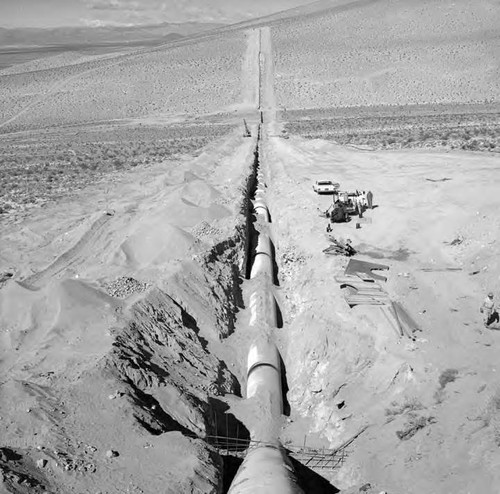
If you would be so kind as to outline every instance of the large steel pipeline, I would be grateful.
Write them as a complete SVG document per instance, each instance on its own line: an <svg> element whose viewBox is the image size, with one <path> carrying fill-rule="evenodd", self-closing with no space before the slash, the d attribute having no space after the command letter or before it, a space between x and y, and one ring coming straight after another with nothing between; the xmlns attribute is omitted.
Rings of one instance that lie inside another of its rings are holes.
<svg viewBox="0 0 500 494"><path fill-rule="evenodd" d="M247 399L257 396L265 403L266 411L274 418L279 418L283 411L283 401L281 381L281 359L277 348L273 342L266 339L259 339L250 346L248 355L247 374ZM250 275L251 279L261 278L261 282L257 284L249 299L250 319L249 324L251 328L260 329L259 325L269 328L277 328L277 316L276 305L273 294L269 289L272 283L273 275L273 253L268 233L259 232L253 263ZM265 222L269 223L269 213L265 197L265 190L263 182L263 173L259 170L257 174L258 180L253 209L255 214L264 217Z"/></svg>
<svg viewBox="0 0 500 494"><path fill-rule="evenodd" d="M249 298L250 321L249 324L251 328L257 328L259 324L272 328L277 327L277 315L276 302L274 296L270 290L257 290L252 292Z"/></svg>
<svg viewBox="0 0 500 494"><path fill-rule="evenodd" d="M265 446L250 450L246 456L235 477L228 492L230 494L303 494L303 490L299 487L290 461L282 447L278 445L276 446Z"/></svg>
<svg viewBox="0 0 500 494"><path fill-rule="evenodd" d="M254 203L254 210L257 215L263 216L264 220L265 221L269 223L270 219L269 212L266 205L264 200L261 198L257 198L255 202Z"/></svg>
<svg viewBox="0 0 500 494"><path fill-rule="evenodd" d="M283 396L281 358L277 347L269 337L269 330L277 328L277 309L273 293L270 289L273 283L273 252L270 238L267 233L260 232L258 238L250 274L251 279L256 280L255 287L249 298L250 321L248 326L255 331L264 330L262 334L252 343L248 352L246 398L256 400L263 411L263 416L269 423L259 424L259 437L255 438L256 432L251 430L251 439L262 441L261 445L248 452L233 481L228 494L304 494L298 484L292 465L281 444L273 426L283 415ZM252 211L266 223L270 223L270 215L265 198L264 173L259 169L255 175L258 181Z"/></svg>
<svg viewBox="0 0 500 494"><path fill-rule="evenodd" d="M248 353L247 370L247 390L246 394L247 400L257 396L261 404L273 418L279 418L283 412L282 384L281 383L281 359L277 347L271 342L266 341L253 343ZM266 438L271 440L274 438Z"/></svg>
<svg viewBox="0 0 500 494"><path fill-rule="evenodd" d="M264 233L260 233L258 238L254 260L251 271L250 278L252 279L262 273L269 276L272 281L273 274L273 263L272 254L271 241L268 235Z"/></svg>

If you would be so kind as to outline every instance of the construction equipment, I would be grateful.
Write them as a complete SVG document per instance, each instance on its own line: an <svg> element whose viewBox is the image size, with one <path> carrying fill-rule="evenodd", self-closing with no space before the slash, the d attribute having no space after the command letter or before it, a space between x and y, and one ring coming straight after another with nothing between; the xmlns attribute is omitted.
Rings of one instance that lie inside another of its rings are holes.
<svg viewBox="0 0 500 494"><path fill-rule="evenodd" d="M247 123L245 119L243 119L244 127L245 131L244 129L243 137L251 137L251 133Z"/></svg>
<svg viewBox="0 0 500 494"><path fill-rule="evenodd" d="M337 199L344 205L347 214L352 215L356 214L361 218L364 211L368 205L367 197L366 193L357 190L354 192L347 192L339 191ZM334 193L334 203L336 198Z"/></svg>
<svg viewBox="0 0 500 494"><path fill-rule="evenodd" d="M357 190L353 192L344 191L334 190L332 195L333 201L331 206L325 211L321 215L330 219L332 223L346 222L350 220L350 215L358 215L360 219L367 208L372 208L372 201L373 195L370 191L366 192Z"/></svg>

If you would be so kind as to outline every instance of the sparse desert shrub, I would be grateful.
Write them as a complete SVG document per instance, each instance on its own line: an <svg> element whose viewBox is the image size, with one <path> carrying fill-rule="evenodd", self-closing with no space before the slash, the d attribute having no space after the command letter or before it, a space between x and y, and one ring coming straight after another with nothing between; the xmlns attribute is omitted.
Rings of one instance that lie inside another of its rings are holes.
<svg viewBox="0 0 500 494"><path fill-rule="evenodd" d="M463 114L457 113L455 108L451 108L452 111L438 114L425 110L425 112L414 111L413 114L402 109L399 115L397 110L346 108L338 116L339 108L331 118L325 118L325 114L328 110L316 110L317 115L311 110L284 112L288 121L285 131L289 134L298 134L307 138L322 138L335 141L340 144L368 144L375 148L423 147L434 147L445 146L453 149L460 148L467 142L471 141L471 132L474 132L477 143L473 145L473 150L497 152L500 142L500 127L497 113L472 113L468 110ZM477 121L488 123L488 125L477 125ZM362 119L359 113L368 113ZM495 148L489 145L494 140ZM388 116L383 112L393 113Z"/></svg>
<svg viewBox="0 0 500 494"><path fill-rule="evenodd" d="M453 369L449 368L442 372L439 378L439 386L438 390L434 394L434 398L437 404L439 404L443 402L445 395L445 388L449 383L454 382L457 378L459 373L457 369Z"/></svg>
<svg viewBox="0 0 500 494"><path fill-rule="evenodd" d="M497 388L495 392L488 398L478 415L472 420L479 423L478 428L473 432L477 432L480 430L491 426L493 428L493 432L492 436L496 446L500 447L500 388Z"/></svg>
<svg viewBox="0 0 500 494"><path fill-rule="evenodd" d="M496 413L500 412L500 390L496 390L498 391L493 395L489 401L488 406L490 410L494 413Z"/></svg>
<svg viewBox="0 0 500 494"><path fill-rule="evenodd" d="M457 379L459 372L457 369L449 368L442 372L439 378L439 384L441 389L444 389L446 386L448 384L455 381Z"/></svg>
<svg viewBox="0 0 500 494"><path fill-rule="evenodd" d="M392 402L391 405L392 408L387 408L385 411L386 416L394 416L401 415L405 413L420 410L425 408L418 399L414 397L406 397L403 403Z"/></svg>
<svg viewBox="0 0 500 494"><path fill-rule="evenodd" d="M403 429L396 432L397 437L401 440L407 440L414 436L418 431L424 428L429 424L435 423L435 418L431 416L427 417L421 416L420 417L413 413L410 413L408 421L405 424Z"/></svg>
<svg viewBox="0 0 500 494"><path fill-rule="evenodd" d="M108 131L94 130L89 126L79 133L77 138L73 133L68 141L63 129L60 136L56 135L37 143L32 136L26 134L22 137L0 136L0 153L3 163L0 180L3 185L0 189L0 200L7 199L15 205L31 206L43 198L43 203L65 194L69 191L75 191L91 183L99 177L118 171L130 170L142 164L146 165L161 162L167 159L174 159L182 153L197 156L206 144L232 130L232 126L210 122L201 124L184 126L180 124L169 127L142 126L138 127L110 127ZM2 206L3 215L13 211L22 211L23 207L6 207ZM8 183L3 179L8 176Z"/></svg>

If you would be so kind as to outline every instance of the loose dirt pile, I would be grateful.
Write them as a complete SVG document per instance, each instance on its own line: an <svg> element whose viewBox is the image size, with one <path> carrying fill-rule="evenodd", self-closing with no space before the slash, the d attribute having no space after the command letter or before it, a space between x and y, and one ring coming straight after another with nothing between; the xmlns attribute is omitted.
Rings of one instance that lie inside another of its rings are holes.
<svg viewBox="0 0 500 494"><path fill-rule="evenodd" d="M129 177L129 194L123 195L124 183L108 191L116 213L102 216L106 221L85 221L82 213L100 194L99 188L88 189L79 201L53 205L18 226L12 224L5 233L10 242L1 259L16 268L4 279L0 297L0 315L2 350L0 358L2 372L0 413L3 425L0 464L4 489L10 492L152 492L165 485L169 492L218 492L222 484L223 466L221 457L200 438L219 434L237 424L222 399L227 393L240 397L240 385L234 374L209 346L234 331L234 319L241 302L238 271L244 254L245 224L243 191L251 168L253 141L231 135L218 143L216 156L208 153L169 172L170 184L165 185L165 171L142 170ZM31 250L31 266L38 272L32 275L22 261L24 254L16 248L43 217L44 238L38 237L39 250ZM213 244L203 244L193 234L202 223L219 231L221 240L213 239ZM54 214L64 206L66 225ZM57 257L47 268L47 253L53 251ZM142 195L140 208L135 201L133 190ZM217 180L219 175L226 177L223 185ZM247 164L234 169L233 162ZM224 192L226 205L219 204Z"/></svg>

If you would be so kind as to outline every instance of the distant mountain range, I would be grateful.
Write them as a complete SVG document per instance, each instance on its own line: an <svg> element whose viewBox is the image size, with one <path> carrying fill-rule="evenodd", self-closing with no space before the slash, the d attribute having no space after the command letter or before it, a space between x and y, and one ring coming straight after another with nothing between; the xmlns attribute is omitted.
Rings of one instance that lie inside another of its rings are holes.
<svg viewBox="0 0 500 494"><path fill-rule="evenodd" d="M166 23L154 25L130 26L80 27L64 27L48 29L36 28L18 28L14 29L0 28L0 49L44 46L67 45L122 44L143 42L147 43L154 40L171 40L222 27L224 24L189 22L187 23Z"/></svg>

